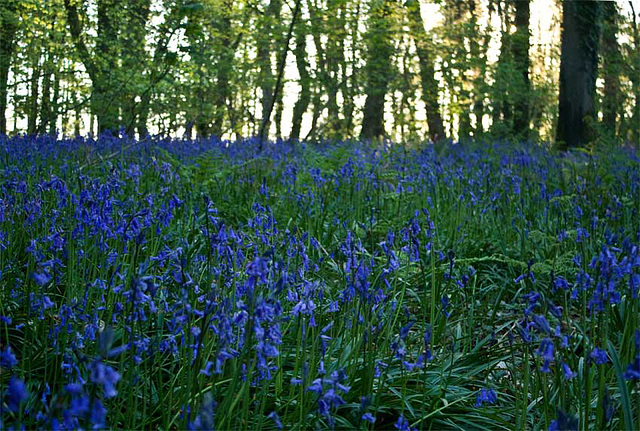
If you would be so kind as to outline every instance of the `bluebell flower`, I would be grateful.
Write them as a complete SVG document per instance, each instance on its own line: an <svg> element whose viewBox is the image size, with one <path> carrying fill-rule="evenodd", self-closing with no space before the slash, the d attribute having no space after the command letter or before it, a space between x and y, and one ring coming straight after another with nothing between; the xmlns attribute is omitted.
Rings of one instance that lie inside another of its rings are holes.
<svg viewBox="0 0 640 431"><path fill-rule="evenodd" d="M565 363L563 362L562 366L565 379L568 380L570 380L577 376L577 373L572 371L569 366Z"/></svg>
<svg viewBox="0 0 640 431"><path fill-rule="evenodd" d="M482 406L484 404L495 404L497 401L497 395L493 388L488 388L490 389L483 388L478 395L476 401L475 406L478 407Z"/></svg>
<svg viewBox="0 0 640 431"><path fill-rule="evenodd" d="M398 417L398 419L394 425L395 428L400 431L413 431L415 430L411 428L409 423L407 419L406 420L402 414Z"/></svg>
<svg viewBox="0 0 640 431"><path fill-rule="evenodd" d="M551 421L549 428L549 431L577 431L578 429L579 421L578 417L574 417L566 414L566 413L559 409L557 412L557 418Z"/></svg>
<svg viewBox="0 0 640 431"><path fill-rule="evenodd" d="M0 351L0 368L9 369L18 364L18 362L15 356L12 352L10 346L7 346L4 350Z"/></svg>
<svg viewBox="0 0 640 431"><path fill-rule="evenodd" d="M591 359L593 360L595 364L605 364L608 362L608 358L607 353L606 351L597 347L595 347L592 351L590 355Z"/></svg>
<svg viewBox="0 0 640 431"><path fill-rule="evenodd" d="M115 387L120 378L120 374L111 367L98 360L96 360L90 364L89 369L91 382L100 385L104 390L104 394L105 398L110 398L116 396L118 392Z"/></svg>
<svg viewBox="0 0 640 431"><path fill-rule="evenodd" d="M7 387L6 394L6 399L7 405L11 411L17 413L19 410L22 403L26 401L29 395L28 391L24 382L17 377L13 376L10 380Z"/></svg>
<svg viewBox="0 0 640 431"><path fill-rule="evenodd" d="M547 334L551 334L551 329L549 324L545 317L541 315L534 314L533 317L533 323L535 328L540 332Z"/></svg>
<svg viewBox="0 0 640 431"><path fill-rule="evenodd" d="M636 356L633 362L627 366L627 369L623 376L626 380L640 380L640 356Z"/></svg>
<svg viewBox="0 0 640 431"><path fill-rule="evenodd" d="M272 419L275 425L278 429L282 429L283 427L283 425L276 411L271 411L273 412L269 413L268 418Z"/></svg>
<svg viewBox="0 0 640 431"><path fill-rule="evenodd" d="M372 424L375 423L376 419L371 413L364 413L361 417L361 419Z"/></svg>
<svg viewBox="0 0 640 431"><path fill-rule="evenodd" d="M50 282L52 278L50 274L45 271L41 271L43 272L35 272L31 275L37 285L39 286L43 286Z"/></svg>
<svg viewBox="0 0 640 431"><path fill-rule="evenodd" d="M104 429L106 425L106 418L107 410L98 398L95 398L92 403L91 408L89 414L89 419L93 429L98 430Z"/></svg>
<svg viewBox="0 0 640 431"><path fill-rule="evenodd" d="M551 338L544 338L541 343L538 350L536 352L543 360L543 364L540 371L546 373L551 371L549 367L550 363L554 362L554 344Z"/></svg>
<svg viewBox="0 0 640 431"><path fill-rule="evenodd" d="M204 396L202 405L200 410L198 414L193 422L189 422L187 428L192 431L214 431L215 427L214 415L215 411L216 404L211 394L208 391Z"/></svg>

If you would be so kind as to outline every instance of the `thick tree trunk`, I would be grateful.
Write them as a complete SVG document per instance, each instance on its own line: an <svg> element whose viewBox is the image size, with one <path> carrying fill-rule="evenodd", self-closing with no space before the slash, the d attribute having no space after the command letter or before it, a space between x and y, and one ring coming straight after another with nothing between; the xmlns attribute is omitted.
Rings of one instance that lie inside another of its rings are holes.
<svg viewBox="0 0 640 431"><path fill-rule="evenodd" d="M531 88L529 75L530 61L529 53L530 41L530 7L529 0L520 0L515 2L515 21L516 31L512 39L512 50L514 59L514 63L521 80L515 91L514 117L513 130L516 135L522 138L527 138L529 134L530 120L530 110L529 103L531 92Z"/></svg>
<svg viewBox="0 0 640 431"><path fill-rule="evenodd" d="M604 18L602 39L603 55L604 90L604 95L602 103L602 110L603 116L602 123L608 137L613 138L616 136L616 121L619 98L620 76L622 63L619 46L617 40L618 22L618 12L615 2L608 2L604 4Z"/></svg>
<svg viewBox="0 0 640 431"><path fill-rule="evenodd" d="M598 60L598 44L600 36L600 21L602 5L599 1L563 1L562 42L561 51L559 106L559 111L557 137L557 145L559 149L563 150L590 142L594 138L593 124L595 120L594 115L594 99Z"/></svg>
<svg viewBox="0 0 640 431"><path fill-rule="evenodd" d="M95 90L95 107L98 120L98 132L103 133L107 131L117 133L120 125L119 112L121 86L117 80L118 76L118 56L116 47L118 43L118 35L116 11L119 7L119 0L98 0L97 9L98 26L97 30L96 51L99 73L98 85L92 83Z"/></svg>
<svg viewBox="0 0 640 431"><path fill-rule="evenodd" d="M632 86L635 102L633 106L632 122L632 126L631 130L633 143L636 149L640 149L640 30L637 23L636 12L633 1L629 1L632 17L632 30L634 45L634 51L636 55L635 61L633 61L634 66L631 67L631 75Z"/></svg>
<svg viewBox="0 0 640 431"><path fill-rule="evenodd" d="M123 19L125 25L122 29L120 37L122 69L127 77L123 83L123 89L121 98L122 116L121 122L127 136L133 136L139 123L141 94L141 89L146 83L143 74L146 55L145 46L146 27L150 13L150 0L126 0L126 15Z"/></svg>
<svg viewBox="0 0 640 431"><path fill-rule="evenodd" d="M365 68L365 75L367 80L366 89L366 98L363 113L363 118L361 134L361 139L372 139L381 137L385 135L384 120L384 114L385 98L389 82L391 78L391 60L393 49L391 42L392 33L389 18L393 3L389 0L373 0L371 6L366 37L367 57Z"/></svg>
<svg viewBox="0 0 640 431"><path fill-rule="evenodd" d="M446 138L438 98L438 83L434 75L433 53L429 50L429 43L426 37L423 22L423 18L420 12L420 4L418 0L410 0L407 5L411 31L413 36L419 61L421 82L422 86L422 97L425 102L429 136L432 141L435 142Z"/></svg>
<svg viewBox="0 0 640 431"><path fill-rule="evenodd" d="M234 3L230 0L223 1L223 9L220 17L216 23L219 34L220 41L219 46L219 59L217 63L216 84L216 89L214 98L215 108L214 118L212 126L212 133L219 138L223 133L223 128L225 113L230 118L227 107L229 102L230 92L230 88L229 81L233 67L235 52L232 42L231 13Z"/></svg>
<svg viewBox="0 0 640 431"><path fill-rule="evenodd" d="M64 0L69 30L81 60L92 82L91 106L92 122L93 126L93 115L98 121L98 134L109 130L117 132L119 124L119 115L116 98L117 92L116 83L111 81L116 77L117 61L113 48L116 43L117 30L112 23L113 8L118 4L113 0L99 0L98 5L98 35L96 45L96 53L93 57L84 41L82 28L76 4L70 0ZM93 133L93 127L90 128Z"/></svg>
<svg viewBox="0 0 640 431"><path fill-rule="evenodd" d="M14 0L0 0L0 135L7 133L7 125L5 116L8 103L8 79L12 56L14 49L14 39L18 21L15 15L16 9L16 5Z"/></svg>

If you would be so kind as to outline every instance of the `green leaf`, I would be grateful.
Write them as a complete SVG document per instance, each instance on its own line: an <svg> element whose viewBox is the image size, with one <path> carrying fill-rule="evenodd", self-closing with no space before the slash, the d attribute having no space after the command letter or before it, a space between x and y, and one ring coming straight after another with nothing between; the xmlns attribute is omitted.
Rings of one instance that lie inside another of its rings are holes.
<svg viewBox="0 0 640 431"><path fill-rule="evenodd" d="M614 345L610 340L607 340L607 347L611 357L620 390L620 396L624 420L626 429L633 429L634 424L629 393L625 380L623 376L622 369L619 358Z"/></svg>

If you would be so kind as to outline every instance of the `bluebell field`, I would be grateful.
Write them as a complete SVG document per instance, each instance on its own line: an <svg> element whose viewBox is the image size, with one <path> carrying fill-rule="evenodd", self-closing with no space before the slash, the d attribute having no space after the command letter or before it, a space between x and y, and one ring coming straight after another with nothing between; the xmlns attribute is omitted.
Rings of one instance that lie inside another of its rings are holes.
<svg viewBox="0 0 640 431"><path fill-rule="evenodd" d="M540 146L503 144L451 145L438 156L430 145L414 148L353 143L307 145L269 144L258 154L256 142L156 140L140 141L105 136L98 140L39 137L0 137L0 429L253 429L419 429L640 429L640 158L630 150L554 154Z"/></svg>

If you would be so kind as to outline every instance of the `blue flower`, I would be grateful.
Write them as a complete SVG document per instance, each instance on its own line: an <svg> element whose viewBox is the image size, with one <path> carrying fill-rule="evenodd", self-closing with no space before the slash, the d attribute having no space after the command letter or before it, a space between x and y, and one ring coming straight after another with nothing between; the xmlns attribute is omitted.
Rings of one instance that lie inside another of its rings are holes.
<svg viewBox="0 0 640 431"><path fill-rule="evenodd" d="M570 416L565 413L561 410L558 410L556 419L551 421L551 423L549 427L549 431L577 431L578 429L579 421L577 417Z"/></svg>
<svg viewBox="0 0 640 431"><path fill-rule="evenodd" d="M120 378L120 374L111 367L98 360L90 364L89 368L90 372L90 381L103 387L105 398L110 398L116 396L118 392L115 387Z"/></svg>
<svg viewBox="0 0 640 431"><path fill-rule="evenodd" d="M593 360L595 364L604 364L608 362L608 357L606 351L597 347L595 347L592 351L590 355L591 359Z"/></svg>
<svg viewBox="0 0 640 431"><path fill-rule="evenodd" d="M573 372L570 368L566 363L563 363L562 366L565 379L570 380L577 376L577 373Z"/></svg>
<svg viewBox="0 0 640 431"><path fill-rule="evenodd" d="M276 411L272 411L268 416L268 418L272 419L275 425L278 429L282 429L283 427L283 425Z"/></svg>
<svg viewBox="0 0 640 431"><path fill-rule="evenodd" d="M18 364L16 357L12 354L10 345L9 347L8 345L7 347L4 351L0 351L0 368L9 369Z"/></svg>
<svg viewBox="0 0 640 431"><path fill-rule="evenodd" d="M623 376L626 380L640 380L640 356L636 356L634 360L631 364L629 364L626 371Z"/></svg>
<svg viewBox="0 0 640 431"><path fill-rule="evenodd" d="M479 407L486 403L487 404L495 404L497 401L497 395L493 388L488 388L490 389L483 388L477 398L475 405L475 407Z"/></svg>
<svg viewBox="0 0 640 431"><path fill-rule="evenodd" d="M412 431L415 430L411 428L407 419L405 419L403 415L399 415L397 422L393 426L400 431Z"/></svg>
<svg viewBox="0 0 640 431"><path fill-rule="evenodd" d="M26 387L25 383L17 377L13 376L9 382L7 387L6 394L7 404L10 410L14 412L18 412L22 403L28 398L29 394Z"/></svg>
<svg viewBox="0 0 640 431"><path fill-rule="evenodd" d="M364 413L361 417L361 419L368 422L372 424L376 421L376 419L372 414L368 413Z"/></svg>

